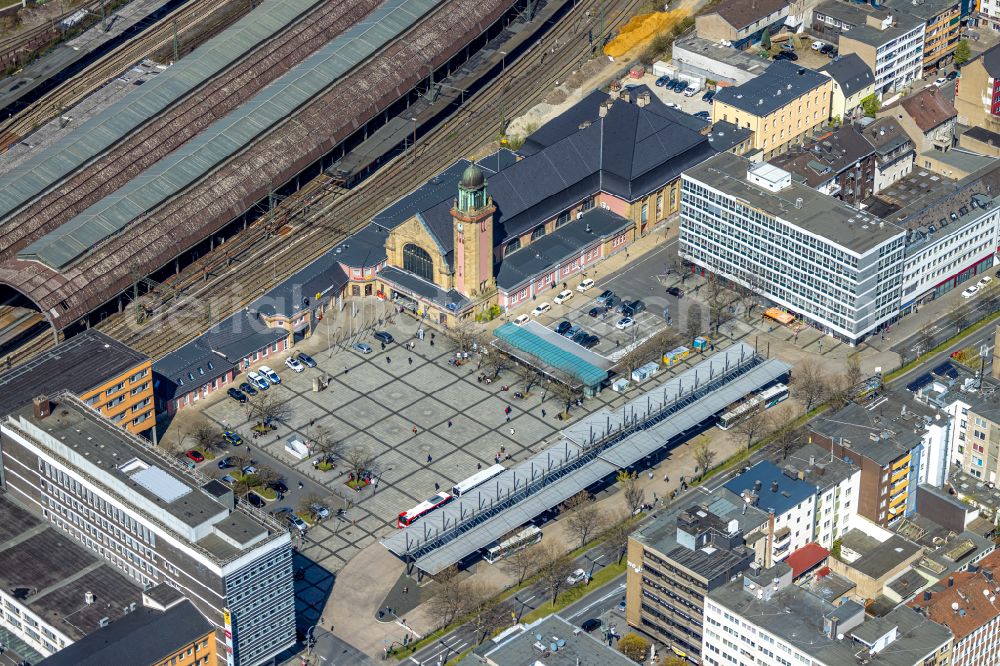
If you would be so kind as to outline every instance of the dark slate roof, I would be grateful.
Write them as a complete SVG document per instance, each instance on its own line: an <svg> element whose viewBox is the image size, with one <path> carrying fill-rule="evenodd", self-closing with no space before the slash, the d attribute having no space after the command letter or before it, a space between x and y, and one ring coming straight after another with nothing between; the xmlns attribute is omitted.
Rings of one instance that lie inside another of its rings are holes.
<svg viewBox="0 0 1000 666"><path fill-rule="evenodd" d="M786 0L754 0L749 2L745 0L724 0L713 11L718 14L728 23L736 29L743 29L785 7L789 4Z"/></svg>
<svg viewBox="0 0 1000 666"><path fill-rule="evenodd" d="M426 300L453 311L459 311L471 303L466 297L454 290L445 290L413 274L392 266L388 266L379 272L379 277L391 285L397 286Z"/></svg>
<svg viewBox="0 0 1000 666"><path fill-rule="evenodd" d="M787 476L779 468L769 461L763 461L728 482L723 486L738 496L745 491L754 492L755 482L760 481L761 485L756 506L763 510L773 510L776 516L780 516L808 498L816 494L816 487L798 479ZM772 482L778 482L777 492L772 490Z"/></svg>
<svg viewBox="0 0 1000 666"><path fill-rule="evenodd" d="M912 148L912 140L895 118L885 117L873 121L864 128L862 133L880 155L889 154L904 144L910 143Z"/></svg>
<svg viewBox="0 0 1000 666"><path fill-rule="evenodd" d="M854 126L849 125L821 137L816 141L773 158L770 162L779 167L799 176L811 187L815 188L830 180L845 170L853 168L860 160L873 154L875 150L869 142Z"/></svg>
<svg viewBox="0 0 1000 666"><path fill-rule="evenodd" d="M388 235L388 228L373 223L367 225L356 233L350 236L332 250L343 267L359 268L373 267L383 262L387 259L385 248L385 241Z"/></svg>
<svg viewBox="0 0 1000 666"><path fill-rule="evenodd" d="M223 375L231 369L238 369L239 360L250 354L286 337L288 333L285 329L268 327L257 318L244 311L239 311L210 329L199 337L153 363L154 379L154 393L164 399L170 399Z"/></svg>
<svg viewBox="0 0 1000 666"><path fill-rule="evenodd" d="M272 316L279 313L289 317L309 308L319 293L322 297L331 292L340 293L349 280L340 265L340 256L334 251L330 251L311 263L276 286L250 304L250 311Z"/></svg>
<svg viewBox="0 0 1000 666"><path fill-rule="evenodd" d="M758 116L767 115L784 106L828 81L826 76L815 71L792 62L785 60L773 62L763 74L739 86L725 87L718 91L713 101L725 103Z"/></svg>
<svg viewBox="0 0 1000 666"><path fill-rule="evenodd" d="M134 611L83 638L40 662L38 666L105 666L109 664L155 664L207 634L214 627L198 611L187 599L164 611L144 607Z"/></svg>
<svg viewBox="0 0 1000 666"><path fill-rule="evenodd" d="M579 253L584 248L599 240L607 238L633 225L632 221L602 208L594 208L580 217L560 227L553 232L534 241L527 246L509 255L503 259L498 271L497 284L500 289L509 291L541 273L546 268L555 266Z"/></svg>
<svg viewBox="0 0 1000 666"><path fill-rule="evenodd" d="M839 85L845 97L849 97L875 83L875 79L869 66L855 53L836 57L818 70L822 72L828 73Z"/></svg>
<svg viewBox="0 0 1000 666"><path fill-rule="evenodd" d="M993 78L1000 78L1000 45L997 45L981 53L976 59L981 59L984 67L988 75Z"/></svg>
<svg viewBox="0 0 1000 666"><path fill-rule="evenodd" d="M976 126L968 129L964 134L970 138L977 140L991 146L1000 147L1000 134L992 131L984 127Z"/></svg>
<svg viewBox="0 0 1000 666"><path fill-rule="evenodd" d="M84 393L129 370L149 360L149 357L98 331L91 329L80 333L22 365L0 375L0 416L8 414L27 403L40 394L53 394L65 389L77 394Z"/></svg>

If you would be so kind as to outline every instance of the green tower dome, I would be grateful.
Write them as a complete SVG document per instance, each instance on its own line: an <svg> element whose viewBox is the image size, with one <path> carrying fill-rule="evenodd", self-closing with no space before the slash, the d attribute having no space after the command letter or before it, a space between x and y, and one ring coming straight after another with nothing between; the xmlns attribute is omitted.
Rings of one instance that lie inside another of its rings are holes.
<svg viewBox="0 0 1000 666"><path fill-rule="evenodd" d="M475 163L471 163L464 171L461 180L459 184L460 188L467 190L476 190L482 188L485 182L485 177L481 169Z"/></svg>

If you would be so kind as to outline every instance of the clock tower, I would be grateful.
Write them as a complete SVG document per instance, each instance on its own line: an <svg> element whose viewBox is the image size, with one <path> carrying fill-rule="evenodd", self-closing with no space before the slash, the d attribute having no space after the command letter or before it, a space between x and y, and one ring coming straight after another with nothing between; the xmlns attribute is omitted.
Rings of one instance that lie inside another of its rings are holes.
<svg viewBox="0 0 1000 666"><path fill-rule="evenodd" d="M471 298L479 297L494 287L493 237L493 215L496 209L491 197L487 193L485 176L479 167L472 163L465 169L458 187L458 194L450 211L453 218L455 285L457 291Z"/></svg>

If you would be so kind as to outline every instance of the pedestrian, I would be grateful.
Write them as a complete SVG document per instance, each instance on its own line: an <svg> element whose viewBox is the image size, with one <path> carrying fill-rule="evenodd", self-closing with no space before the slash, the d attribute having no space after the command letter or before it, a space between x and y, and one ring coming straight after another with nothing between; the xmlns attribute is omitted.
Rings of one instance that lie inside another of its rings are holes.
<svg viewBox="0 0 1000 666"><path fill-rule="evenodd" d="M648 473L648 477L651 481L652 480L654 475L652 471L649 471Z"/></svg>
<svg viewBox="0 0 1000 666"><path fill-rule="evenodd" d="M412 430L413 434L417 434L417 427L414 425L412 428Z"/></svg>
<svg viewBox="0 0 1000 666"><path fill-rule="evenodd" d="M501 454L505 453L505 446L501 446L500 452Z"/></svg>
<svg viewBox="0 0 1000 666"><path fill-rule="evenodd" d="M438 482L435 482L434 487L435 485L435 491L439 491L440 490L440 486Z"/></svg>
<svg viewBox="0 0 1000 666"><path fill-rule="evenodd" d="M510 417L508 413L505 418L506 422L510 423Z"/></svg>
<svg viewBox="0 0 1000 666"><path fill-rule="evenodd" d="M434 341L432 338L429 343L432 348L434 345Z"/></svg>
<svg viewBox="0 0 1000 666"><path fill-rule="evenodd" d="M477 470L481 470L482 466L481 463L477 462Z"/></svg>
<svg viewBox="0 0 1000 666"><path fill-rule="evenodd" d="M303 483L300 481L299 480L298 485L299 489L303 489L304 487Z"/></svg>
<svg viewBox="0 0 1000 666"><path fill-rule="evenodd" d="M387 364L390 364L391 362L391 357L387 356L386 359Z"/></svg>
<svg viewBox="0 0 1000 666"><path fill-rule="evenodd" d="M668 482L669 480L668 474L664 474L663 480L665 481L663 482Z"/></svg>
<svg viewBox="0 0 1000 666"><path fill-rule="evenodd" d="M404 595L408 593L408 586L404 586L402 589L402 592Z"/></svg>
<svg viewBox="0 0 1000 666"><path fill-rule="evenodd" d="M505 414L510 414L512 410L512 409L509 405L505 407Z"/></svg>
<svg viewBox="0 0 1000 666"><path fill-rule="evenodd" d="M513 436L515 435L515 430L514 428L510 428L509 433L512 437Z"/></svg>
<svg viewBox="0 0 1000 666"><path fill-rule="evenodd" d="M413 361L412 357L408 357L408 364L412 366L413 362Z"/></svg>
<svg viewBox="0 0 1000 666"><path fill-rule="evenodd" d="M433 455L429 454L427 456L427 462L429 465L432 461L432 456Z"/></svg>
<svg viewBox="0 0 1000 666"><path fill-rule="evenodd" d="M447 423L447 427L450 428L452 427L452 421L449 419Z"/></svg>
<svg viewBox="0 0 1000 666"><path fill-rule="evenodd" d="M382 342L381 344L380 342L381 348L381 350L385 350L386 346L384 342Z"/></svg>
<svg viewBox="0 0 1000 666"><path fill-rule="evenodd" d="M543 407L541 410L541 414L544 419L546 416L546 411Z"/></svg>

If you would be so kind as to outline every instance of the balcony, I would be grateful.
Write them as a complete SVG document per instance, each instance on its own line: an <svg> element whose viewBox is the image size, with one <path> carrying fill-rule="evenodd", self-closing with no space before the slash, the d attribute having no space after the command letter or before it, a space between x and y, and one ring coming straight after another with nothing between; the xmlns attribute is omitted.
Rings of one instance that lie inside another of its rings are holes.
<svg viewBox="0 0 1000 666"><path fill-rule="evenodd" d="M904 491L890 498L889 504L890 508L894 507L900 504L906 500L908 493Z"/></svg>
<svg viewBox="0 0 1000 666"><path fill-rule="evenodd" d="M907 454L907 455L900 459L894 462L891 466L892 470L897 470L901 467L908 464L912 458L911 454Z"/></svg>
<svg viewBox="0 0 1000 666"><path fill-rule="evenodd" d="M894 473L890 478L890 483L894 484L898 483L901 479L906 479L909 473L909 467L904 467Z"/></svg>

